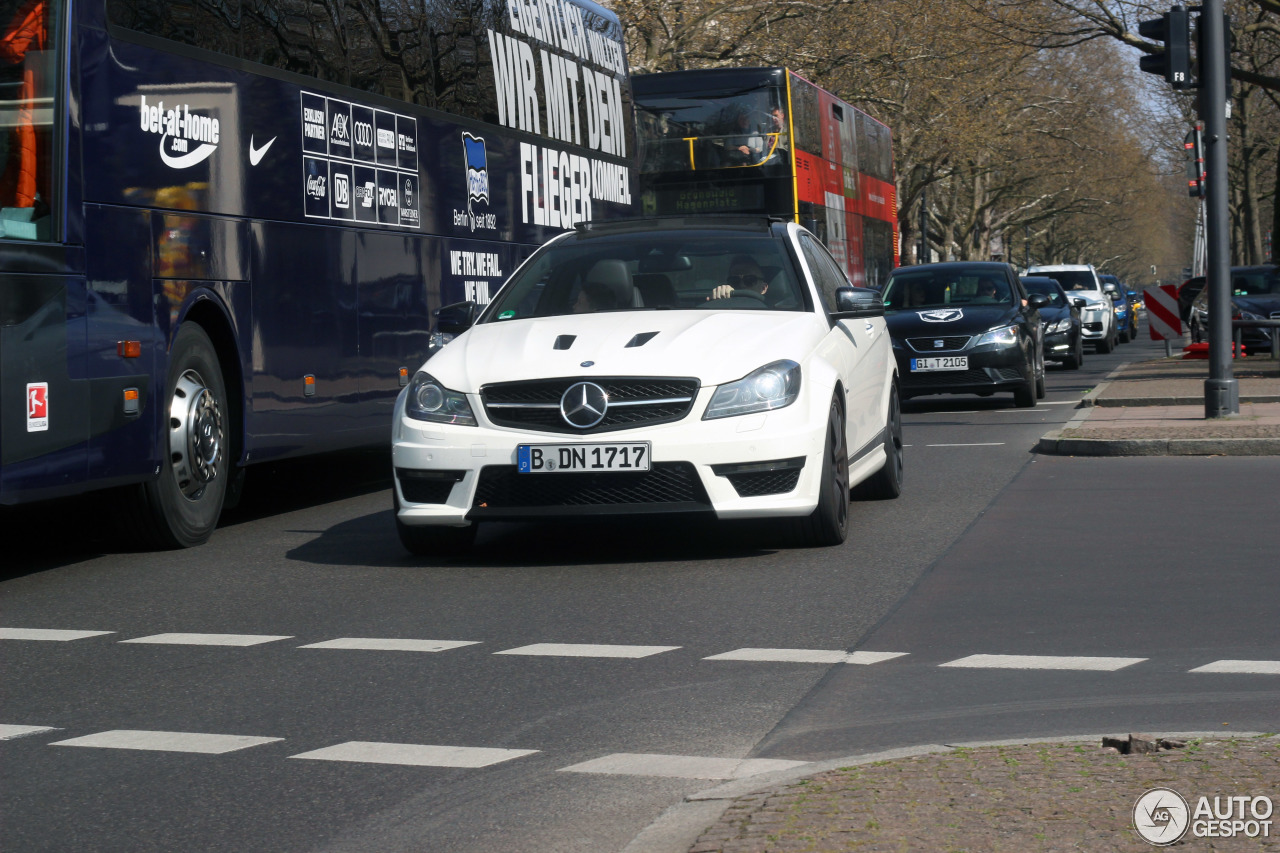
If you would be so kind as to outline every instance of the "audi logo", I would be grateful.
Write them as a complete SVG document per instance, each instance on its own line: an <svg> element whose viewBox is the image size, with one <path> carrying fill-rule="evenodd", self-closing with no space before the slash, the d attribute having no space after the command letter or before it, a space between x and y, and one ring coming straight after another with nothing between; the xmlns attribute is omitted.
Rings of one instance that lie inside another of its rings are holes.
<svg viewBox="0 0 1280 853"><path fill-rule="evenodd" d="M357 145L372 147L373 143L373 128L372 123L357 121L354 124L354 137Z"/></svg>

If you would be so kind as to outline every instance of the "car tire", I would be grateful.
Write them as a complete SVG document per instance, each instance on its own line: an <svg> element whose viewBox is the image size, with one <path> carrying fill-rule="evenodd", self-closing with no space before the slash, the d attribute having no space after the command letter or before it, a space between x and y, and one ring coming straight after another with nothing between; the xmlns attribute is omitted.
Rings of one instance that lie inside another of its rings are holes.
<svg viewBox="0 0 1280 853"><path fill-rule="evenodd" d="M1113 329L1110 334L1095 343L1095 352L1102 354L1107 354L1113 351L1115 344L1115 335Z"/></svg>
<svg viewBox="0 0 1280 853"><path fill-rule="evenodd" d="M1034 365L1032 365L1029 371L1029 375L1022 385L1014 390L1014 401L1016 406L1020 408L1034 408L1037 404L1037 383Z"/></svg>
<svg viewBox="0 0 1280 853"><path fill-rule="evenodd" d="M886 421L886 434L884 444L886 459L884 466L877 472L854 488L853 495L860 500L885 500L899 497L903 480L903 473L901 412L898 391L895 385L891 391L889 410Z"/></svg>
<svg viewBox="0 0 1280 853"><path fill-rule="evenodd" d="M1077 337L1071 355L1065 358L1063 362L1065 369L1072 370L1077 370L1081 367L1083 360L1083 345L1081 337Z"/></svg>
<svg viewBox="0 0 1280 853"><path fill-rule="evenodd" d="M818 505L809 517L799 520L798 529L799 539L804 545L812 547L841 545L847 537L850 489L848 462L843 414L838 401L832 399L824 446Z"/></svg>
<svg viewBox="0 0 1280 853"><path fill-rule="evenodd" d="M170 348L168 369L161 404L165 406L166 442L160 473L154 480L126 488L125 500L115 503L117 517L124 535L139 547L167 549L193 547L207 541L217 525L232 476L230 468L233 463L231 448L232 427L224 379L214 346L205 330L193 321L181 324Z"/></svg>
<svg viewBox="0 0 1280 853"><path fill-rule="evenodd" d="M468 550L474 542L479 524L474 522L465 527L433 526L418 526L406 525L399 519L398 512L400 507L397 496L393 493L393 506L397 533L403 547L413 556L449 556Z"/></svg>

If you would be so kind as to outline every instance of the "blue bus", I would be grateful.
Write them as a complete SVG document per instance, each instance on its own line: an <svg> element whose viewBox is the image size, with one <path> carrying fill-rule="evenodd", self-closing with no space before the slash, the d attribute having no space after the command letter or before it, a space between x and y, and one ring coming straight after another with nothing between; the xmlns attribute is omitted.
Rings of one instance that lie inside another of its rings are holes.
<svg viewBox="0 0 1280 853"><path fill-rule="evenodd" d="M431 312L446 303L483 302L538 244L580 222L630 214L634 119L621 29L615 14L587 0L0 0L0 504L16 504L111 488L130 532L152 547L187 547L207 540L250 463L386 442L393 401L428 352Z"/></svg>

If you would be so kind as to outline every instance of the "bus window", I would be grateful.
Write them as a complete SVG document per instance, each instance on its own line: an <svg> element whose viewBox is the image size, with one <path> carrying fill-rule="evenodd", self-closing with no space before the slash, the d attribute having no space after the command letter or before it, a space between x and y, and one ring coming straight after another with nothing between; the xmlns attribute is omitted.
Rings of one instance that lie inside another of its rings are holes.
<svg viewBox="0 0 1280 853"><path fill-rule="evenodd" d="M57 98L54 13L58 7L53 0L0 0L0 21L4 28L0 36L0 160L4 164L0 177L0 238L49 240L53 195L51 191L55 102Z"/></svg>

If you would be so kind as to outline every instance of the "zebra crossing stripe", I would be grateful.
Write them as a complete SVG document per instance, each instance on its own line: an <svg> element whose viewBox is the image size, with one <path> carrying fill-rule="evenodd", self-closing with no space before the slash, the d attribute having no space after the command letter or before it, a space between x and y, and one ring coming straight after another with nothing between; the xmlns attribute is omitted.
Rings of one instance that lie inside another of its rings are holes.
<svg viewBox="0 0 1280 853"><path fill-rule="evenodd" d="M480 768L537 753L539 750L491 748L352 741L291 756L289 758L365 763L456 768Z"/></svg>
<svg viewBox="0 0 1280 853"><path fill-rule="evenodd" d="M493 654L503 655L622 658L641 658L679 649L679 646L649 646L540 643L497 652Z"/></svg>
<svg viewBox="0 0 1280 853"><path fill-rule="evenodd" d="M11 740L45 732L60 730L56 727L36 726L9 725L0 725L0 741Z"/></svg>
<svg viewBox="0 0 1280 853"><path fill-rule="evenodd" d="M562 768L559 772L722 780L737 779L802 766L810 762L773 759L740 759L675 755L618 753Z"/></svg>
<svg viewBox="0 0 1280 853"><path fill-rule="evenodd" d="M122 641L122 643L187 645L244 647L283 640L291 639L291 636L226 634L210 633L165 633Z"/></svg>
<svg viewBox="0 0 1280 853"><path fill-rule="evenodd" d="M109 631L93 631L17 628L7 628L0 628L0 639L17 640L50 641L69 641L116 633Z"/></svg>
<svg viewBox="0 0 1280 853"><path fill-rule="evenodd" d="M1148 660L1143 658L1023 655L1006 655L976 654L941 664L942 667L1063 670L1114 671Z"/></svg>
<svg viewBox="0 0 1280 853"><path fill-rule="evenodd" d="M339 638L331 640L299 646L304 649L333 649L432 652L438 652L478 644L480 641L456 641L384 638Z"/></svg>
<svg viewBox="0 0 1280 853"><path fill-rule="evenodd" d="M703 660L725 660L832 664L839 663L868 665L903 656L908 653L858 651L850 652L834 650L781 649L762 648L744 648L703 658Z"/></svg>
<svg viewBox="0 0 1280 853"><path fill-rule="evenodd" d="M184 732L136 730L113 730L51 743L50 746L67 746L210 754L222 754L282 740L282 738Z"/></svg>
<svg viewBox="0 0 1280 853"><path fill-rule="evenodd" d="M1219 660L1188 671L1192 673L1229 673L1252 674L1280 674L1280 661L1238 660Z"/></svg>

